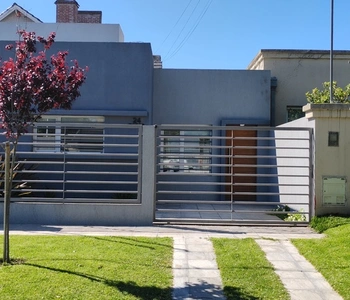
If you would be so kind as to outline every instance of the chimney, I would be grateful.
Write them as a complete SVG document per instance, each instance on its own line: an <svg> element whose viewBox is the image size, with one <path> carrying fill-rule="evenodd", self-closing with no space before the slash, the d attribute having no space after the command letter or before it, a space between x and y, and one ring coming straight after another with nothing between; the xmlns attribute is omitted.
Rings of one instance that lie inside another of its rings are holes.
<svg viewBox="0 0 350 300"><path fill-rule="evenodd" d="M78 11L77 22L78 23L102 23L102 11Z"/></svg>
<svg viewBox="0 0 350 300"><path fill-rule="evenodd" d="M162 63L161 56L159 55L153 55L153 63L154 69L162 69Z"/></svg>
<svg viewBox="0 0 350 300"><path fill-rule="evenodd" d="M79 5L77 1L73 0L56 0L55 5L56 3L56 22L59 23L77 23L78 19L78 11Z"/></svg>

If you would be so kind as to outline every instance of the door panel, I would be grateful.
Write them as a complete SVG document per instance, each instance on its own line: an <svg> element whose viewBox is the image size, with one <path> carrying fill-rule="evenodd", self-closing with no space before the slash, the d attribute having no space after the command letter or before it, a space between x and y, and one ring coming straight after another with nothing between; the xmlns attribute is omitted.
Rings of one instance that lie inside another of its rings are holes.
<svg viewBox="0 0 350 300"><path fill-rule="evenodd" d="M257 131L253 130L226 130L226 137L230 138L226 140L227 152L229 156L226 163L230 165L227 169L227 173L232 174L226 178L226 182L230 182L232 184L227 187L226 191L231 192L232 196L228 195L228 198L234 200L253 201L257 200L255 195L234 195L233 193L241 192L250 193L256 193L256 171L257 157L256 159L257 152L256 148L248 148L257 146ZM251 156L253 157L238 157L236 156ZM244 165L242 166L236 166L238 165ZM246 185L239 185L244 184Z"/></svg>

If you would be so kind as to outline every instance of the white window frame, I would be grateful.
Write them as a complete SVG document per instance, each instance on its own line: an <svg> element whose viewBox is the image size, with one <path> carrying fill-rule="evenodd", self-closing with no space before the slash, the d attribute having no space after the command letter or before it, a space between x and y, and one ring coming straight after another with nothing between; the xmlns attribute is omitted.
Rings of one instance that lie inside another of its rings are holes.
<svg viewBox="0 0 350 300"><path fill-rule="evenodd" d="M65 131L67 128L66 124L72 123L77 124L82 123L86 124L88 123L92 125L91 128L94 128L93 123L104 123L105 118L101 116L44 116L35 124L33 132L33 152L50 152L57 153L61 152L90 153L102 153L104 148L103 146L104 144L104 128L98 127L94 127L101 129L101 140L100 149L92 151L84 151L83 147L79 151L79 146L75 145L76 148L72 148L69 150L65 147L65 143L62 143L62 140L65 140ZM53 127L55 132L50 131ZM77 134L71 134L73 137L77 135ZM44 145L38 145L38 143L42 143ZM91 127L85 127L88 129ZM42 125L39 123L43 123ZM55 127L53 123L56 125ZM43 143L47 143L46 145Z"/></svg>

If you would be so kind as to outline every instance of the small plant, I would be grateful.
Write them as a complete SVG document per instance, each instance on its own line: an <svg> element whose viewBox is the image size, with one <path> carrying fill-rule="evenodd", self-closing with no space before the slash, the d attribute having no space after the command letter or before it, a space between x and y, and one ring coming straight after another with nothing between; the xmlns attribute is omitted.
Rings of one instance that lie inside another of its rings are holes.
<svg viewBox="0 0 350 300"><path fill-rule="evenodd" d="M285 221L292 222L302 222L306 221L306 217L304 214L300 213L296 213L294 214L290 213L287 213L283 214L272 214ZM272 210L275 212L290 212L293 210L287 205L276 205L278 206L274 209ZM302 208L299 212L303 212Z"/></svg>
<svg viewBox="0 0 350 300"><path fill-rule="evenodd" d="M29 191L22 191L22 190L31 188L31 185L26 181L34 178L34 174L30 172L22 172L25 171L29 171L37 169L37 165L33 165L24 163L19 163L17 162L14 167L13 177L12 184L12 196L17 197L24 197L32 193ZM0 197L4 197L4 184L5 168L5 164L2 156L0 154Z"/></svg>
<svg viewBox="0 0 350 300"><path fill-rule="evenodd" d="M275 212L288 212L291 211L290 207L287 205L276 205L278 206L274 209L272 210ZM283 220L289 215L287 213L285 214L271 214L274 215Z"/></svg>
<svg viewBox="0 0 350 300"><path fill-rule="evenodd" d="M284 221L299 222L304 222L306 221L306 217L305 215L301 213L296 213L298 214L287 214L287 216L284 220ZM301 209L300 212L303 212L303 209Z"/></svg>

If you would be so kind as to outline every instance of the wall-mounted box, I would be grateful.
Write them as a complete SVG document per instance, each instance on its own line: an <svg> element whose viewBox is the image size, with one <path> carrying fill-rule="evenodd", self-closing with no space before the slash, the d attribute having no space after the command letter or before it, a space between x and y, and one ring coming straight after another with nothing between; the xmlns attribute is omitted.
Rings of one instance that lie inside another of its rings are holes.
<svg viewBox="0 0 350 300"><path fill-rule="evenodd" d="M323 177L323 205L326 206L344 206L346 201L346 178L344 177L333 177L327 176L329 177Z"/></svg>

